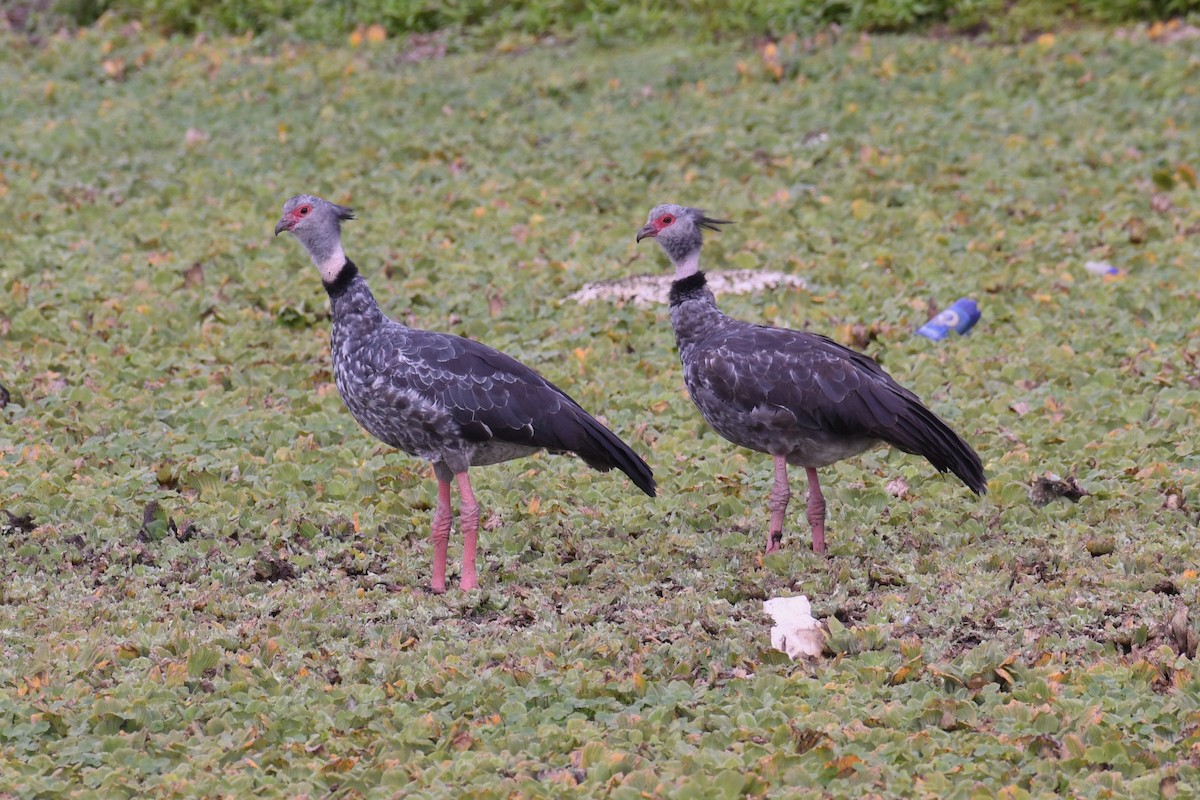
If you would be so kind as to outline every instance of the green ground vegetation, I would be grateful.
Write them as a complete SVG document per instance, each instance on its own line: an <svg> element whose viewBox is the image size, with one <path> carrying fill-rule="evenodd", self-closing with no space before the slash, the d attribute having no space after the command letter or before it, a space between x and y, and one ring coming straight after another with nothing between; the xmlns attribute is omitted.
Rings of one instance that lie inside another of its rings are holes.
<svg viewBox="0 0 1200 800"><path fill-rule="evenodd" d="M725 39L750 35L780 36L793 31L814 31L834 24L854 30L902 32L936 27L961 32L991 32L1006 37L1019 36L1033 30L1058 28L1067 20L1113 23L1170 18L1200 12L1200 0L689 0L672 4L650 0L514 0L500 4L487 0L382 0L214 0L16 0L16 18L25 28L60 24L89 25L104 16L140 20L166 33L230 33L288 31L310 39L334 39L360 26L380 25L393 35L452 30L491 42L514 34L583 36L598 41L642 41L681 33Z"/></svg>
<svg viewBox="0 0 1200 800"><path fill-rule="evenodd" d="M674 39L607 50L583 43L419 59L398 41L333 48L260 38L164 38L118 24L0 45L0 380L11 394L0 429L0 795L26 797L823 797L1190 797L1200 789L1200 674L1195 659L1200 428L1197 300L1200 42L1186 25L1052 35L1014 46L890 36L791 38L772 49ZM879 449L825 471L831 555L814 557L796 497L784 552L762 559L770 462L717 439L685 398L665 309L562 301L585 282L667 269L653 244L633 242L650 206L667 200L699 205L739 223L708 239L709 267L771 267L804 276L811 288L726 298L725 309L744 318L820 331L872 353L980 450L991 480L982 500L916 458ZM482 339L539 368L647 456L660 482L656 501L571 459L544 456L475 471L485 517L479 593L425 594L433 484L427 467L383 447L355 427L330 382L326 297L297 244L270 236L283 200L304 190L359 208L345 241L384 306L403 321ZM795 664L769 648L763 598L805 592L832 629L826 658ZM934 307L969 294L984 316L970 336L934 343L911 334ZM1047 471L1076 477L1087 496L1032 506L1028 484ZM1115 280L1087 273L1086 261L1107 261L1124 271Z"/></svg>

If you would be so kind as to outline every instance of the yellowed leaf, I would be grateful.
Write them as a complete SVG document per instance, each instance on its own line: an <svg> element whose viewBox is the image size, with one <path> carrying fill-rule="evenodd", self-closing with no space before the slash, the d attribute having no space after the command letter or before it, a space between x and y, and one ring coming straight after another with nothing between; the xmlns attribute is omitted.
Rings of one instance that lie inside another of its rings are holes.
<svg viewBox="0 0 1200 800"><path fill-rule="evenodd" d="M853 200L850 207L852 217L857 220L864 220L870 218L874 213L876 207L873 202L860 198Z"/></svg>
<svg viewBox="0 0 1200 800"><path fill-rule="evenodd" d="M862 759L852 754L850 754L825 763L825 767L834 770L837 778L846 778L853 774L857 764L863 763Z"/></svg>
<svg viewBox="0 0 1200 800"><path fill-rule="evenodd" d="M1186 184L1193 189L1197 189L1197 174L1194 168L1186 163L1180 163L1176 168L1176 173L1178 180Z"/></svg>
<svg viewBox="0 0 1200 800"><path fill-rule="evenodd" d="M124 59L120 57L109 59L102 61L102 69L107 76L116 80L123 79L125 71L125 64Z"/></svg>

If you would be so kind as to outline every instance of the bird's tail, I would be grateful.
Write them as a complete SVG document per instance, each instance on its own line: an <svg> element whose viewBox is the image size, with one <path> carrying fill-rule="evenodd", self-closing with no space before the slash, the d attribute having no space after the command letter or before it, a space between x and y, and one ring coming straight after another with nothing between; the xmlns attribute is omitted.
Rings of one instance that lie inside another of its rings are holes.
<svg viewBox="0 0 1200 800"><path fill-rule="evenodd" d="M896 425L889 430L886 442L906 452L924 457L939 471L953 473L976 494L985 494L987 490L987 479L979 456L966 442L935 414L919 402L914 399L908 402L903 412L899 414Z"/></svg>
<svg viewBox="0 0 1200 800"><path fill-rule="evenodd" d="M575 421L580 427L581 436L576 439L573 449L589 466L600 471L608 471L615 468L624 472L637 487L650 497L656 496L656 485L652 471L645 461L618 437L582 409L578 409Z"/></svg>

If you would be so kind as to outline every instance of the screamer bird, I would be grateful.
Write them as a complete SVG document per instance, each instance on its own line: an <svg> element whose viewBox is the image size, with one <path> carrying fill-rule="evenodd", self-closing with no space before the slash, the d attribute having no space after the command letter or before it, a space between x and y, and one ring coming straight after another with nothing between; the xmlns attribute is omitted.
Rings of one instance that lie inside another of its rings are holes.
<svg viewBox="0 0 1200 800"><path fill-rule="evenodd" d="M710 218L700 209L668 204L654 207L636 239L655 238L676 269L669 296L670 314L689 395L707 422L723 437L738 445L773 456L776 476L770 498L770 524L765 552L779 549L790 494L787 465L804 467L809 483L807 515L812 531L814 552L825 552L825 505L816 470L884 443L926 458L937 470L954 472L975 494L986 493L986 480L979 455L912 393L901 386L872 359L820 335L748 323L731 318L720 311L699 267L703 229L716 231L729 221Z"/></svg>
<svg viewBox="0 0 1200 800"><path fill-rule="evenodd" d="M432 592L445 592L448 543L451 524L451 482L456 482L460 497L460 523L464 540L460 586L464 590L477 588L476 559L479 510L468 475L468 467L494 464L545 450L555 453L575 453L597 471L620 469L649 497L655 494L655 481L647 464L622 441L540 374L504 353L463 337L411 328L388 318L380 309L367 284L341 246L341 223L354 217L350 209L304 193L287 200L274 234L289 231L302 243L318 269L330 300L333 321L331 341L333 371L338 391L353 417L366 431L384 443L431 462L437 482L437 503L432 522L433 565Z"/></svg>

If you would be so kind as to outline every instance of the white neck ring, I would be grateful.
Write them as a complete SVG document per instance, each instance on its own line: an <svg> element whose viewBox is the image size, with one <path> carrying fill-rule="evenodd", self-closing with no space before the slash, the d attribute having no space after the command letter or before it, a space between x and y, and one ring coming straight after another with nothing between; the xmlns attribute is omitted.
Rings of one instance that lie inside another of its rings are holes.
<svg viewBox="0 0 1200 800"><path fill-rule="evenodd" d="M321 275L323 281L327 283L332 283L338 276L346 261L345 253L339 242L326 258L316 263Z"/></svg>
<svg viewBox="0 0 1200 800"><path fill-rule="evenodd" d="M700 253L698 248L696 251L675 264L675 271L674 280L680 280L689 277L695 274L699 271L699 261Z"/></svg>

